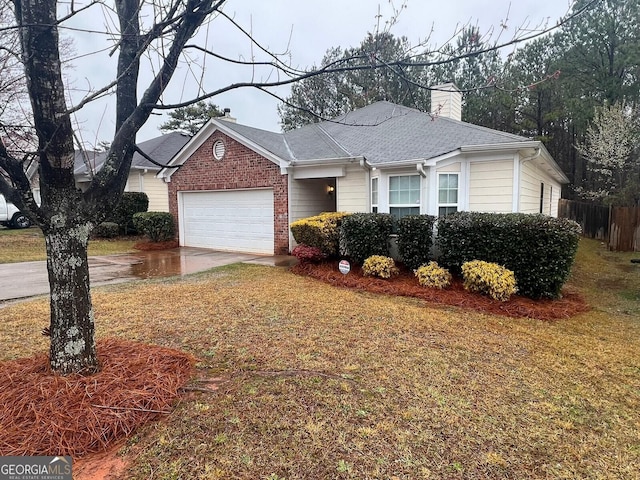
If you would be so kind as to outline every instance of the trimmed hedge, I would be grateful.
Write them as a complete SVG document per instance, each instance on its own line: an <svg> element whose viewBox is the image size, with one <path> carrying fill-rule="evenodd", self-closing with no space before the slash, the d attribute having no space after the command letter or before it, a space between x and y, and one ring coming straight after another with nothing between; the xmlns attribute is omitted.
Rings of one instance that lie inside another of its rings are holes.
<svg viewBox="0 0 640 480"><path fill-rule="evenodd" d="M520 294L534 299L559 297L561 289L569 275L575 256L581 231L580 226L571 220L554 218L537 214L500 214L469 212L458 212L437 220L438 232L436 242L441 254L438 263L457 272L466 261L481 260L502 265L514 272Z"/></svg>
<svg viewBox="0 0 640 480"><path fill-rule="evenodd" d="M300 219L290 224L290 228L293 236L297 243L318 248L326 255L333 258L339 254L339 229L341 221L350 214L342 212L326 212L319 215Z"/></svg>
<svg viewBox="0 0 640 480"><path fill-rule="evenodd" d="M104 222L97 225L92 232L92 236L95 238L114 238L118 236L120 227L117 223L109 222Z"/></svg>
<svg viewBox="0 0 640 480"><path fill-rule="evenodd" d="M136 233L136 229L133 223L133 216L137 213L147 211L149 202L147 194L142 192L124 192L120 201L112 213L112 214L108 216L107 221L117 223L120 227L121 233L126 235Z"/></svg>
<svg viewBox="0 0 640 480"><path fill-rule="evenodd" d="M340 229L341 246L343 250L341 253L349 257L355 262L361 264L369 257L374 255L389 256L389 236L391 235L393 226L393 218L390 214L382 213L355 213L343 219Z"/></svg>
<svg viewBox="0 0 640 480"><path fill-rule="evenodd" d="M436 219L436 217L428 215L411 215L400 218L396 223L398 236L397 241L399 254L403 262L409 269L414 270L418 269L422 265L428 263L432 244L433 227Z"/></svg>
<svg viewBox="0 0 640 480"><path fill-rule="evenodd" d="M133 215L133 222L137 231L141 232L149 238L153 242L163 242L175 239L175 227L173 217L170 213L164 212L140 212Z"/></svg>

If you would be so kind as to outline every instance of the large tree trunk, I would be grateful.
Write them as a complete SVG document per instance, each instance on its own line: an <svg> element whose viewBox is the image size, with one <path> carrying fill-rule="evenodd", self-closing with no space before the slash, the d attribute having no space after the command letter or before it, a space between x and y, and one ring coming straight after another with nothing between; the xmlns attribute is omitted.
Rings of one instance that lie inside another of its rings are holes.
<svg viewBox="0 0 640 480"><path fill-rule="evenodd" d="M47 264L50 287L50 332L51 336L50 349L50 361L52 369L64 375L72 373L92 374L99 370L94 337L94 317L89 284L89 272L87 252L88 242L91 225L86 223L79 223L76 227L58 229L45 235L47 255Z"/></svg>

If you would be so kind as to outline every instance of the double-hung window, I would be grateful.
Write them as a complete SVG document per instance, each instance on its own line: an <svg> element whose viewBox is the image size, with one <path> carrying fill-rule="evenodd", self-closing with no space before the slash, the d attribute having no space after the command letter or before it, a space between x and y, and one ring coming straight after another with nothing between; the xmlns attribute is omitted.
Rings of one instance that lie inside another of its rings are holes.
<svg viewBox="0 0 640 480"><path fill-rule="evenodd" d="M371 179L371 210L374 214L378 212L378 195L379 189L378 191L379 179L375 177Z"/></svg>
<svg viewBox="0 0 640 480"><path fill-rule="evenodd" d="M409 215L416 215L420 213L420 175L403 175L401 176L389 176L389 212L396 218L400 218Z"/></svg>
<svg viewBox="0 0 640 480"><path fill-rule="evenodd" d="M447 215L458 211L458 195L459 175L456 173L444 173L438 175L438 216L443 217Z"/></svg>

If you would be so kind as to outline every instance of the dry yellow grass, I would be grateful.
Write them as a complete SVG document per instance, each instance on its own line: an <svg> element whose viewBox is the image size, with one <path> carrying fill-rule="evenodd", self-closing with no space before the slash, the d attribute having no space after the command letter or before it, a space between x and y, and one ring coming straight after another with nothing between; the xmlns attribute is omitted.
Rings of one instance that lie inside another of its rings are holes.
<svg viewBox="0 0 640 480"><path fill-rule="evenodd" d="M23 230L11 230L0 226L0 264L5 263L9 263L33 261L46 260L46 255L44 238L40 230L34 227ZM119 238L113 239L94 239L89 242L89 255L106 255L131 252L135 243L140 240L139 237L128 239Z"/></svg>
<svg viewBox="0 0 640 480"><path fill-rule="evenodd" d="M640 299L629 293L639 289L638 270L629 269L628 256L604 253L595 242L583 242L572 284L586 293L594 310L565 321L549 322L492 316L455 308L433 308L420 300L379 296L336 288L274 268L245 265L228 267L182 280L151 281L94 290L98 337L115 336L187 350L199 357L199 378L223 377L226 381L216 393L192 392L167 420L148 426L131 439L125 449L135 454L125 478L234 478L253 479L366 478L602 478L631 479L640 478ZM27 355L48 347L39 331L47 322L47 302L38 300L1 309L3 360Z"/></svg>

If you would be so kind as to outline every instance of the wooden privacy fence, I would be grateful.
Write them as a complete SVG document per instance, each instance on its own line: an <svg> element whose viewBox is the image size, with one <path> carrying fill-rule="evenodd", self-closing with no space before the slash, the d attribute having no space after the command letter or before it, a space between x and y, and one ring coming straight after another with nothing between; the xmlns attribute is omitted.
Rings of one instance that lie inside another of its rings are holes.
<svg viewBox="0 0 640 480"><path fill-rule="evenodd" d="M558 216L563 218L567 218L575 221L581 225L584 236L606 241L610 250L621 251L640 251L640 207L609 207L562 199L559 202Z"/></svg>
<svg viewBox="0 0 640 480"><path fill-rule="evenodd" d="M640 251L640 207L613 207L611 210L608 246L610 250L621 251Z"/></svg>
<svg viewBox="0 0 640 480"><path fill-rule="evenodd" d="M607 240L609 232L609 219L610 211L609 207L597 205L591 203L560 199L559 201L558 216L576 221L582 227L583 235L589 238L593 238L601 240Z"/></svg>

